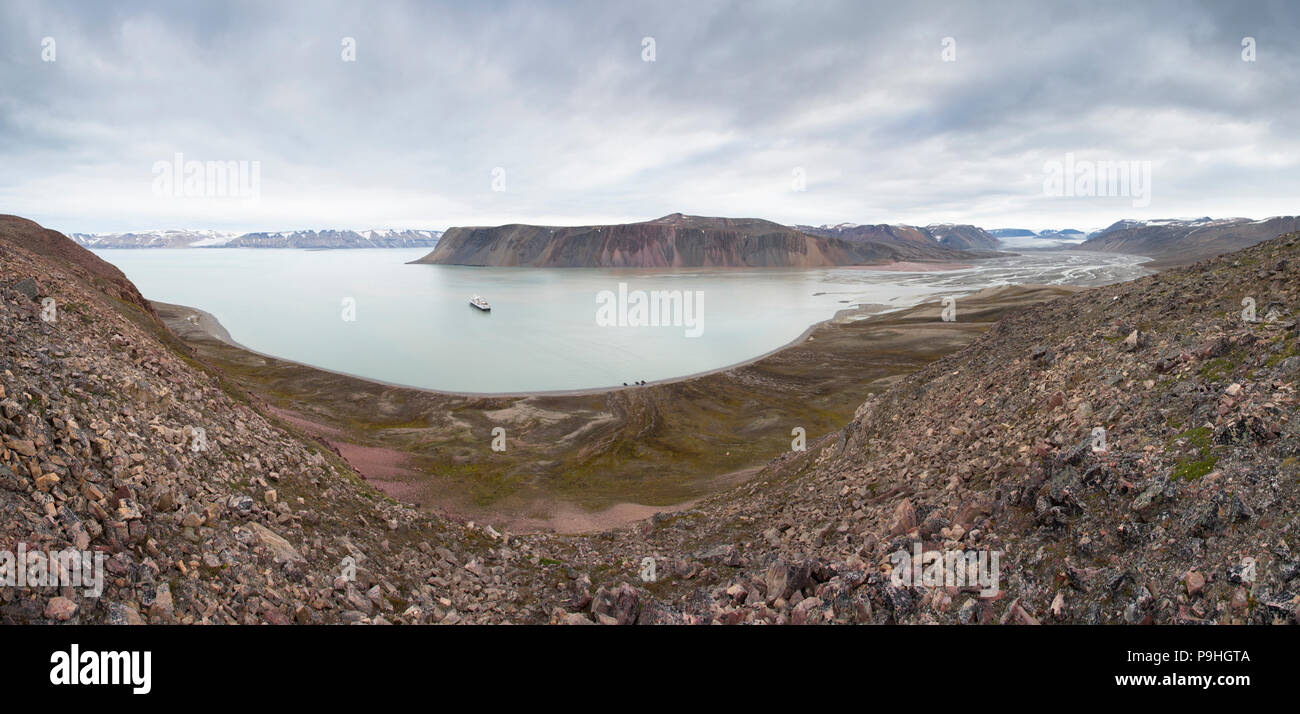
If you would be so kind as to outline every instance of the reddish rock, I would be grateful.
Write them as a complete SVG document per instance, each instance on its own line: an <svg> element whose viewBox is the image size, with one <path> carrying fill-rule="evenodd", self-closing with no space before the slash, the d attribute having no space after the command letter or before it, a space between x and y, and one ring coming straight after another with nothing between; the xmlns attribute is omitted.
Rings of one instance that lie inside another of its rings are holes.
<svg viewBox="0 0 1300 714"><path fill-rule="evenodd" d="M44 617L62 622L71 619L79 609L77 604L68 598L60 596L56 596L49 600L44 610Z"/></svg>
<svg viewBox="0 0 1300 714"><path fill-rule="evenodd" d="M917 518L915 510L910 500L905 498L896 505L890 527L890 535L893 536L905 534L917 527Z"/></svg>

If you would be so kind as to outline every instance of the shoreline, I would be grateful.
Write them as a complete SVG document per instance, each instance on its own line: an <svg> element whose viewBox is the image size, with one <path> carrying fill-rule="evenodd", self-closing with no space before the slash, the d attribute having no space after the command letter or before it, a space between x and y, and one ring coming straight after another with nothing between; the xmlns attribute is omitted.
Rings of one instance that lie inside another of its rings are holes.
<svg viewBox="0 0 1300 714"><path fill-rule="evenodd" d="M361 380L385 387L414 390L434 395L474 398L496 398L557 397L602 394L606 392L672 384L744 367L773 356L805 341L820 327L855 313L866 317L909 309L930 300L949 296L962 297L979 293L982 289L958 289L927 294L908 304L891 306L879 303L857 303L840 309L827 318L813 323L792 339L758 355L722 366L646 382L641 385L613 385L575 388L490 392L481 392L434 388L389 381L375 377L334 369L255 350L236 341L216 316L200 308L151 300L154 305L169 305L198 315L198 325L212 337L233 347L264 358L293 364L342 377ZM949 272L974 268L973 263L896 261L891 263L839 266L834 269L866 270L884 272ZM1048 284L1025 283L1016 286L1030 288L1055 287ZM718 270L712 267L687 270ZM526 266L511 266L531 270L536 269ZM564 268L563 270L581 270L587 268ZM877 308L869 312L861 312L869 308ZM481 266L453 266L458 267L485 267ZM795 270L808 270L804 268L791 268ZM612 268L591 268L616 270Z"/></svg>
<svg viewBox="0 0 1300 714"><path fill-rule="evenodd" d="M972 264L952 262L943 262L933 263L914 261L898 261L890 263L882 264L839 266L840 268L870 270L885 272L943 272L968 269L976 267Z"/></svg>
<svg viewBox="0 0 1300 714"><path fill-rule="evenodd" d="M974 266L970 264L957 262L951 259L890 261L874 263L853 263L838 265L785 265L767 266L745 265L698 265L694 266L664 265L626 266L622 265L576 266L533 265L529 264L500 265L432 262L424 262L427 255L413 261L407 261L405 265L432 265L444 267L504 269L577 271L588 270L631 271L671 271L675 273L735 271L753 270L765 272L787 270L802 271L813 270L862 269L874 270L930 272L963 269ZM997 250L970 250L963 258L967 260L978 260L1002 257L1015 254L1015 251ZM907 266L899 268L893 266Z"/></svg>
<svg viewBox="0 0 1300 714"><path fill-rule="evenodd" d="M321 372L371 383L379 386L409 390L442 396L492 399L499 398L559 397L598 394L655 386L669 385L744 367L778 354L805 341L821 327L852 315L859 315L861 319L908 309L939 297L968 295L980 291L958 290L924 296L919 302L900 306L890 306L877 303L860 303L837 310L832 316L811 324L795 338L759 355L738 362L715 368L647 382L641 385L623 385L569 389L507 392L471 392L436 389L394 382L332 369L271 354L252 349L236 341L216 316L204 310L186 305L149 300L155 307L167 307L192 313L199 319L194 324L208 336L247 353ZM1027 284L1023 287L1055 287ZM869 308L880 308L868 312Z"/></svg>
<svg viewBox="0 0 1300 714"><path fill-rule="evenodd" d="M1061 286L999 286L965 296L960 321L942 322L939 292L905 308L866 304L839 309L834 316L809 326L794 341L743 363L639 386L508 395L456 394L378 382L256 353L239 346L209 312L166 303L153 303L165 323L205 364L254 397L273 415L329 445L376 489L397 500L462 519L493 523L516 532L594 532L626 525L658 512L678 510L762 475L791 455L791 427L804 428L808 447L842 429L869 394L976 339L1008 310L1085 289ZM490 447L497 428L507 429L509 449L498 452Z"/></svg>

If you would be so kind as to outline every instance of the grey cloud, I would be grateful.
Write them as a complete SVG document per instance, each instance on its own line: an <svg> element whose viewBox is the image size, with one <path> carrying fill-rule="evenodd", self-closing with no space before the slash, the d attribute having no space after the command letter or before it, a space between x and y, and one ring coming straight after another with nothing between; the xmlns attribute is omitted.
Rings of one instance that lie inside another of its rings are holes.
<svg viewBox="0 0 1300 714"><path fill-rule="evenodd" d="M1048 199L1037 190L1043 163L1072 151L1085 158L1147 159L1156 164L1154 201L1145 215L1294 213L1300 184L1298 7L1291 3L875 3L847 2L441 3L17 3L0 10L0 210L24 214L63 230L102 231L171 226L255 230L309 227L442 227L449 224L647 218L673 211L754 215L790 222L969 220L991 225L1098 225L1142 212L1116 200ZM261 161L264 198L256 208L182 205L149 194L150 166L178 151L193 159ZM1247 34L1258 40L1258 63L1241 62L1239 42ZM40 40L48 34L58 41L58 62L40 62ZM940 62L940 39L956 37L958 61ZM358 62L340 61L341 38L356 38ZM641 62L641 37L656 38L656 62ZM794 168L807 170L808 191L789 190ZM490 191L491 170L507 170L507 191Z"/></svg>

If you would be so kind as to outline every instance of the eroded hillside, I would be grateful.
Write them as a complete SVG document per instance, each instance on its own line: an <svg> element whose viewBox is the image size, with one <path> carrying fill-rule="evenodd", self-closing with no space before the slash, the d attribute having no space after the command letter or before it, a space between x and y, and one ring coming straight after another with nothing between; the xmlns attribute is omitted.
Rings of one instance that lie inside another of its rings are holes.
<svg viewBox="0 0 1300 714"><path fill-rule="evenodd" d="M417 511L382 497L336 457L200 362L93 256L30 223L7 219L0 243L0 510L0 550L90 549L106 554L104 595L89 598L78 589L0 588L0 620L7 622L769 622L1158 623L1294 622L1300 562L1293 551L1300 483L1296 382L1300 372L1300 235L1290 234L1225 258L1066 297L1009 314L978 340L869 398L843 430L770 462L757 478L686 510L593 536L514 535ZM999 594L981 598L974 587L915 587L891 582L892 554L919 543L927 550L998 551L1001 555ZM1243 318L1244 299L1255 308L1255 322ZM653 581L641 579L653 559Z"/></svg>
<svg viewBox="0 0 1300 714"><path fill-rule="evenodd" d="M636 223L584 226L540 226L516 224L492 227L456 227L446 230L433 251L413 263L488 266L579 267L817 267L876 264L912 260L947 261L972 258L972 253L943 247L928 234L916 233L917 240L874 237L856 239L812 234L761 219L704 217L673 214L654 220Z"/></svg>
<svg viewBox="0 0 1300 714"><path fill-rule="evenodd" d="M88 623L493 622L543 620L528 544L484 528L425 515L392 502L361 481L336 455L271 418L244 394L192 359L117 272L66 238L9 216L0 235L0 483L0 552L53 552L71 548L103 553L106 573L101 596L87 596L82 588L0 588L0 622L70 621Z"/></svg>
<svg viewBox="0 0 1300 714"><path fill-rule="evenodd" d="M720 498L696 513L666 519L637 533L640 552L668 559L671 577L654 585L656 597L638 602L638 621L680 618L730 622L1294 623L1297 614L1300 562L1294 550L1300 514L1300 429L1297 424L1300 341L1296 307L1300 298L1300 234L1290 234L1226 258L1058 299L1008 316L969 347L935 362L863 404L851 425L806 454L784 458L733 497ZM906 587L891 583L892 553L911 550L920 541L926 551L998 551L1001 555L1000 595L981 599L972 587ZM1243 319L1243 301L1255 307L1256 322ZM612 535L603 540L612 547L627 547Z"/></svg>

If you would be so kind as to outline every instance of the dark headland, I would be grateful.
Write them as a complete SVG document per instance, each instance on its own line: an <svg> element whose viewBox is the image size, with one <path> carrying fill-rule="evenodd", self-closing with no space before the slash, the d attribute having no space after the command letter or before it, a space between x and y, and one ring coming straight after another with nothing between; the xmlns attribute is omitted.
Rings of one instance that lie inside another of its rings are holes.
<svg viewBox="0 0 1300 714"><path fill-rule="evenodd" d="M567 227L514 224L492 227L454 227L445 231L434 250L414 263L509 267L516 266L563 268L586 267L624 268L819 267L886 264L896 262L957 262L994 254L948 248L928 233L919 240L905 239L889 234L818 235L762 219L701 217L676 214L638 223Z"/></svg>

